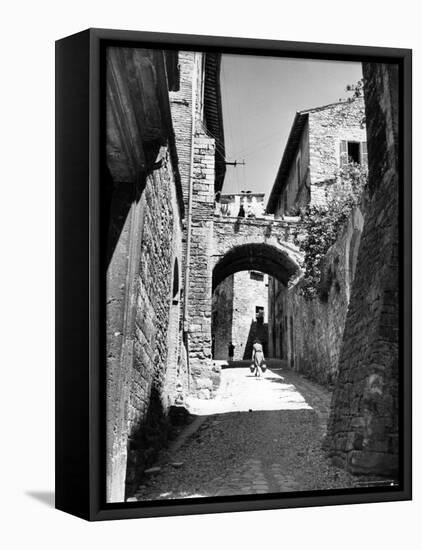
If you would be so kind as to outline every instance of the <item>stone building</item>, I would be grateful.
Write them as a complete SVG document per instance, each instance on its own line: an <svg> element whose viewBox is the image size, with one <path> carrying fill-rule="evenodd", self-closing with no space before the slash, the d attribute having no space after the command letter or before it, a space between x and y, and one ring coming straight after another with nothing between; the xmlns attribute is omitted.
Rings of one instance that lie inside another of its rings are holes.
<svg viewBox="0 0 422 550"><path fill-rule="evenodd" d="M204 181L221 188L225 167L221 160L224 156L219 83L219 55L116 47L106 50L106 152L103 170L105 211L109 214L104 221L109 230L105 250L106 267L107 371L107 502L120 502L130 495L144 469L153 461L167 434L168 414L172 406L182 402L191 385L190 354L188 329L195 290L189 275L190 263L187 259L195 255L196 240L202 229L207 234L207 229L202 220L202 211L213 207L213 197L204 196Z"/></svg>
<svg viewBox="0 0 422 550"><path fill-rule="evenodd" d="M335 178L339 169L350 160L357 163L367 163L366 131L364 121L364 98L358 98L354 100L336 103L296 113L278 172L267 203L267 212L279 217L298 214L303 205L324 203L326 199L326 190Z"/></svg>
<svg viewBox="0 0 422 550"><path fill-rule="evenodd" d="M212 53L186 52L179 52L180 78L180 86L178 90L170 92L171 107L174 125L186 214L183 243L183 260L182 277L184 294L182 319L184 348L186 352L187 366L187 384L182 385L177 397L180 403L188 393L211 394L212 388L218 386L218 373L212 369L211 358L212 345L211 332L211 314L212 280L210 274L213 245L213 222L216 195L221 193L226 168L220 85L220 55Z"/></svg>
<svg viewBox="0 0 422 550"><path fill-rule="evenodd" d="M268 276L258 271L241 271L228 276L223 282L218 285L213 294L212 313L213 359L227 360L228 354L228 347L231 342L234 346L234 360L250 359L252 355L252 346L255 338L259 339L263 345L266 355L268 340Z"/></svg>
<svg viewBox="0 0 422 550"><path fill-rule="evenodd" d="M361 207L356 207L335 242L321 262L320 293L313 299L306 299L303 295L301 282L293 288L288 288L271 276L269 283L269 356L285 359L291 367L324 384L331 384L336 380L338 363L350 293L355 272L359 243L364 221L364 214ZM364 101L362 97L351 101L338 103L300 112L296 114L278 172L267 206L267 212L273 213L276 219L300 214L301 209L309 205L323 205L334 191L337 174L349 161L367 166L366 129L364 123Z"/></svg>

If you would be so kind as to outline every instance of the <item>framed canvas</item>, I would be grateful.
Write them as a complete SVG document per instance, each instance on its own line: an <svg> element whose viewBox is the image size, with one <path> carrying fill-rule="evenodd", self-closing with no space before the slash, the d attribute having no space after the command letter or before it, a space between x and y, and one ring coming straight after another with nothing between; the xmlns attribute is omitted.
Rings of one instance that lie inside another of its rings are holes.
<svg viewBox="0 0 422 550"><path fill-rule="evenodd" d="M90 29L56 42L56 209L57 215L56 508L89 520L98 520L401 500L411 499L411 50L97 29Z"/></svg>

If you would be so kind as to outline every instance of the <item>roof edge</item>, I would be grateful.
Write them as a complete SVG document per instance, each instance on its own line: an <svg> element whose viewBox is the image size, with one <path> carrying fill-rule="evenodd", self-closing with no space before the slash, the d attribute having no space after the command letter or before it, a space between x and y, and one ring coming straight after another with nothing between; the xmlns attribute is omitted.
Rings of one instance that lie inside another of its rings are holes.
<svg viewBox="0 0 422 550"><path fill-rule="evenodd" d="M280 165L273 185L269 197L266 208L267 213L275 213L275 211L277 200L283 188L283 183L285 172L290 167L292 156L292 150L297 140L295 133L296 129L300 131L299 140L302 134L303 127L308 117L308 112L297 111L295 116L286 144Z"/></svg>

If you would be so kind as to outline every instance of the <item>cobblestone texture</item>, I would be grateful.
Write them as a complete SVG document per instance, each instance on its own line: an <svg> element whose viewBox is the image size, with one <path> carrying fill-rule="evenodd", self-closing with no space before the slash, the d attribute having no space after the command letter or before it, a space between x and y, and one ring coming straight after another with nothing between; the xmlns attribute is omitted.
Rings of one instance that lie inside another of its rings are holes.
<svg viewBox="0 0 422 550"><path fill-rule="evenodd" d="M342 470L335 468L325 456L322 446L329 409L330 393L324 388L281 366L281 362L272 361L268 370L262 378L256 378L248 368L249 362L234 362L235 368L223 369L221 386L214 401L191 400L190 411L198 413L195 421L199 426L193 434L162 453L157 464L161 470L146 476L135 495L138 500L149 500L178 498L288 492L353 487L357 485L358 480Z"/></svg>

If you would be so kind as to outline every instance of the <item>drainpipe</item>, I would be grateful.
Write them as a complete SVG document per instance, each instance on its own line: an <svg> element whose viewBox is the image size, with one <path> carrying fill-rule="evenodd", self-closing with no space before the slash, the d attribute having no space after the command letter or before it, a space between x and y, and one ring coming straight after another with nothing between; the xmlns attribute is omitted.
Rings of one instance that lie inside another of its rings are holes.
<svg viewBox="0 0 422 550"><path fill-rule="evenodd" d="M193 183L194 146L195 128L196 100L197 78L197 51L194 54L194 66L192 88L191 111L191 140L190 163L189 185L188 198L187 225L187 238L186 257L185 280L184 305L183 326L183 330L186 336L187 354L188 387L188 391L190 391L191 376L190 369L189 349L188 332L188 313L189 291L190 267L191 235L192 207Z"/></svg>

